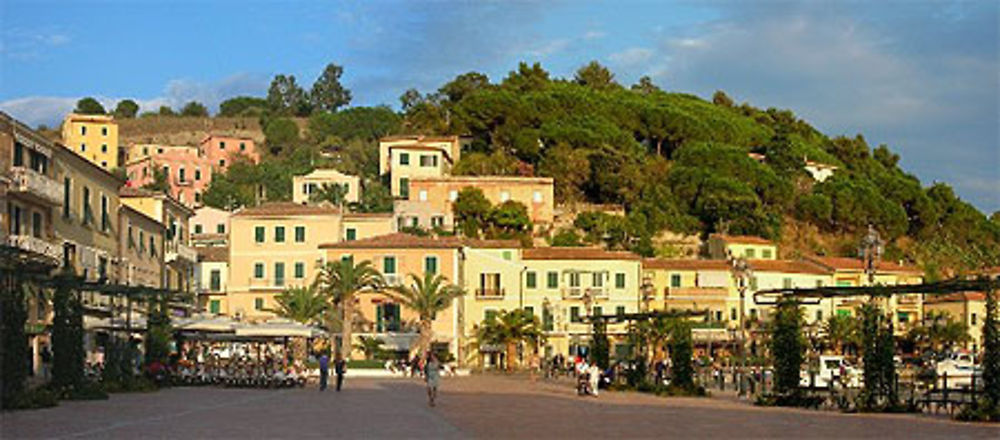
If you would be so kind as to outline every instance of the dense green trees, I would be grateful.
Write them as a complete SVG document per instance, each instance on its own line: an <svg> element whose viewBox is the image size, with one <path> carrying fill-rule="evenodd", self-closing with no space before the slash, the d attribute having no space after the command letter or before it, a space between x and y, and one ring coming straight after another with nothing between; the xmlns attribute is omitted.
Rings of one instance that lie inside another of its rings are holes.
<svg viewBox="0 0 1000 440"><path fill-rule="evenodd" d="M351 91L345 88L340 82L340 78L343 73L343 67L330 62L314 83L309 95L310 104L313 109L331 112L335 112L341 107L348 105L352 98Z"/></svg>
<svg viewBox="0 0 1000 440"><path fill-rule="evenodd" d="M114 115L116 118L123 119L134 118L138 114L139 106L134 100L129 99L125 99L118 102L114 111Z"/></svg>
<svg viewBox="0 0 1000 440"><path fill-rule="evenodd" d="M79 100L78 100L75 108L73 112L79 114L96 114L98 115L107 113L102 104L93 97L85 97Z"/></svg>
<svg viewBox="0 0 1000 440"><path fill-rule="evenodd" d="M196 101L190 101L183 106L180 113L181 116L192 117L206 117L209 115L207 107L200 103Z"/></svg>
<svg viewBox="0 0 1000 440"><path fill-rule="evenodd" d="M219 111L218 115L224 117L253 116L260 116L268 109L268 100L256 97L240 96L239 97L231 98L224 101L219 105Z"/></svg>

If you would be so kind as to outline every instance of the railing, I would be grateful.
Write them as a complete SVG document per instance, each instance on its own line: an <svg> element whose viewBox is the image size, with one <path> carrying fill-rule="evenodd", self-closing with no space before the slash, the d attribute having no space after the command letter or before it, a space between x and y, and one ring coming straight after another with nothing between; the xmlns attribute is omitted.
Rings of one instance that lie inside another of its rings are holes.
<svg viewBox="0 0 1000 440"><path fill-rule="evenodd" d="M7 237L6 244L13 247L38 254L60 261L62 257L62 247L56 244L51 243L39 238L27 235L12 235Z"/></svg>
<svg viewBox="0 0 1000 440"><path fill-rule="evenodd" d="M608 296L608 290L603 287L592 287L584 289L586 294L594 298L604 298Z"/></svg>
<svg viewBox="0 0 1000 440"><path fill-rule="evenodd" d="M608 296L608 289L604 287L564 287L562 290L562 297L565 298L579 299L588 296L591 298L604 298Z"/></svg>
<svg viewBox="0 0 1000 440"><path fill-rule="evenodd" d="M260 279L256 278L250 278L248 283L250 290L269 290L280 289L284 286L276 285L274 278L264 278Z"/></svg>
<svg viewBox="0 0 1000 440"><path fill-rule="evenodd" d="M563 287L562 290L562 298L580 298L583 296L584 290L579 287Z"/></svg>
<svg viewBox="0 0 1000 440"><path fill-rule="evenodd" d="M61 205L63 200L63 188L58 182L47 176L29 168L21 167L10 167L11 191L30 194L43 201L55 205Z"/></svg>
<svg viewBox="0 0 1000 440"><path fill-rule="evenodd" d="M176 260L181 259L185 260L190 263L197 263L197 253L191 248L182 244L176 244L167 249L165 257L166 262L170 263Z"/></svg>
<svg viewBox="0 0 1000 440"><path fill-rule="evenodd" d="M485 299L502 299L505 295L505 290L502 288L476 288L476 298Z"/></svg>

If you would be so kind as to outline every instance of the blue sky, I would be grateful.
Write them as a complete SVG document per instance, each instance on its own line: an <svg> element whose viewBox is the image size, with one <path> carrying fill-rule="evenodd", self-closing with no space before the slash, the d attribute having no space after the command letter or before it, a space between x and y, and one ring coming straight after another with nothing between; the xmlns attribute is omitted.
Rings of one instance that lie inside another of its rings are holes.
<svg viewBox="0 0 1000 440"><path fill-rule="evenodd" d="M109 105L124 97L134 98L148 109L196 99L215 109L221 100L241 94L264 95L271 76L288 72L308 87L329 61L345 66L343 81L354 92L354 105L398 104L398 95L411 86L428 93L461 72L480 71L498 81L520 61L539 62L555 76L570 76L578 66L595 59L612 68L620 82L628 84L648 74L663 88L708 97L718 88L755 106L789 108L828 134L864 134L872 146L883 143L903 155L903 166L926 184L945 180L962 196L988 213L1000 209L1000 10L997 1L757 2L574 1L570 2L230 1L205 2L4 0L0 6L0 108L31 124L55 124L80 96L94 95Z"/></svg>

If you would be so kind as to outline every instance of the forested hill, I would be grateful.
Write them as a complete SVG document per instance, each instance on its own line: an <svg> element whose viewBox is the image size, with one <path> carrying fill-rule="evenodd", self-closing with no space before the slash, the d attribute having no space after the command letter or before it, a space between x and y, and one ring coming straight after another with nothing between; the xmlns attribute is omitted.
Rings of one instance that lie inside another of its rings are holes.
<svg viewBox="0 0 1000 440"><path fill-rule="evenodd" d="M554 79L539 65L522 64L497 83L476 72L460 75L431 94L409 89L401 98L402 114L385 107L353 107L337 110L351 100L349 91L337 87L318 87L338 92L331 106L304 91L290 77L276 76L266 99L241 97L223 103L223 116L249 115L260 117L272 156L261 167L234 167L229 176L218 177L204 199L211 205L252 201L252 183L266 183L270 199L290 195L290 175L318 165L316 150L336 151L331 165L364 176L376 187L377 137L397 133L448 134L470 135L474 140L455 167L457 174L530 174L555 177L558 202L618 203L626 206L627 216L590 218L578 225L587 238L617 248L628 248L646 255L669 255L673 250L654 239L664 231L705 235L714 231L762 236L781 241L786 258L801 254L854 255L861 232L871 223L887 238L886 258L919 264L933 277L1000 265L1000 213L989 217L957 197L949 186L940 182L928 187L899 167L899 157L884 146L870 147L861 135L833 137L823 134L788 110L759 109L717 92L710 102L696 96L661 90L646 77L632 86L617 84L611 71L594 62L580 69L572 79ZM838 166L835 176L819 184L804 169L805 160ZM388 207L383 188L366 197L361 209L376 210ZM748 153L763 154L763 162L750 157Z"/></svg>

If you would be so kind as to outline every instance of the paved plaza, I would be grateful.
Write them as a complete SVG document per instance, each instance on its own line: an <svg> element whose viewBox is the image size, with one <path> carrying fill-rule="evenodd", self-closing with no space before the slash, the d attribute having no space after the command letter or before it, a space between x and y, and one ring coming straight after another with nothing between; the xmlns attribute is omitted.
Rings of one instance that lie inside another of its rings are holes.
<svg viewBox="0 0 1000 440"><path fill-rule="evenodd" d="M44 437L77 438L287 438L313 437L354 438L700 438L1000 438L1000 427L960 423L929 416L897 415L848 415L828 412L754 407L726 399L663 398L635 393L604 393L598 398L577 397L568 383L531 382L527 379L490 376L445 379L438 407L428 408L422 382L405 379L348 379L344 392L319 392L314 388L287 390L222 389L209 387L168 389L152 394L114 394L109 401L62 402L58 408L2 414L1 439Z"/></svg>

